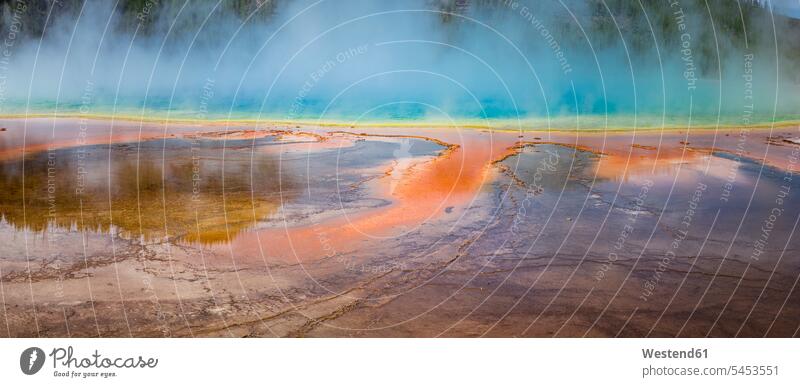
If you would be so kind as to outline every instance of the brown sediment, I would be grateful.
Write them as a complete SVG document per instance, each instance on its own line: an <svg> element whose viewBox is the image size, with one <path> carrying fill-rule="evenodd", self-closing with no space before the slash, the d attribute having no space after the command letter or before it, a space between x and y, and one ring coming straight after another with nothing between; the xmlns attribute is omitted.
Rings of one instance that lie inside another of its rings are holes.
<svg viewBox="0 0 800 387"><path fill-rule="evenodd" d="M507 147L507 152L500 157L492 161L492 164L498 165L499 164L511 157L519 154L526 146L530 146L532 143L527 143L517 142L516 144L508 148Z"/></svg>
<svg viewBox="0 0 800 387"><path fill-rule="evenodd" d="M30 153L23 159L0 161L0 212L2 219L16 229L44 233L50 228L75 229L88 232L117 233L124 238L152 240L179 240L206 244L224 242L253 225L257 220L277 211L279 205L272 182L278 179L278 163L274 156L263 153L251 156L247 151L229 150L228 163L224 166L217 162L215 151L207 149L191 150L187 147L169 150L169 157L160 162L162 151L159 147L139 149L129 144L119 144L98 149L60 149L45 153ZM290 177L283 177L284 197L290 197L293 185ZM255 165L250 175L240 172Z"/></svg>
<svg viewBox="0 0 800 387"><path fill-rule="evenodd" d="M49 125L49 120L35 120L16 129L30 133L29 141L21 142L22 136L0 143L1 167L3 195L0 199L0 209L4 220L19 230L25 229L44 233L50 223L54 226L96 232L109 232L116 226L123 238L139 235L147 240L168 240L206 244L226 242L265 217L277 211L280 201L270 185L279 180L273 156L260 152L253 157L245 153L244 166L255 166L253 178L255 183L269 183L252 195L247 174L228 173L225 179L228 188L223 196L221 170L213 154L203 154L185 149L177 153L171 151L164 161L165 175L153 161L161 158L161 152L139 151L131 156L131 147L124 144L116 146L114 159L89 161L84 155L80 166L72 153L44 154L72 148L137 141L141 143L174 135L173 131L190 140L218 140L229 135L243 139L276 135L288 143L283 149L300 146L292 143L292 137L314 140L301 146L308 150L342 146L347 141L328 141L329 137L310 132L281 130L243 130L194 132L197 128L177 128L167 131L152 127L125 126L116 131L108 127L67 120ZM56 160L53 184L58 187L52 198L48 199L48 156ZM290 176L282 176L282 200L290 200L293 188ZM237 148L228 148L226 169L237 168ZM25 159L27 180L23 191L18 165L23 154L27 155ZM76 180L79 168L89 171L85 182ZM194 167L203 170L203 180L193 181ZM74 141L65 140L64 130L78 135ZM48 200L57 203L57 211L49 214ZM81 195L73 195L80 185ZM112 153L110 148L99 153L107 152L110 158ZM101 170L108 170L106 179ZM80 125L90 125L83 128L75 128Z"/></svg>

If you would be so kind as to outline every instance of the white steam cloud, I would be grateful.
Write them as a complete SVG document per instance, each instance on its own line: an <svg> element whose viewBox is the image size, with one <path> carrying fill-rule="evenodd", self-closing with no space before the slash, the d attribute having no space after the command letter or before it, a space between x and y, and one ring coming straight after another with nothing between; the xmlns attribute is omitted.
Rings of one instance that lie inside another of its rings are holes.
<svg viewBox="0 0 800 387"><path fill-rule="evenodd" d="M800 101L795 66L781 39L792 40L792 21L762 10L757 21L744 23L744 35L728 28L730 10L698 8L692 1L657 1L631 2L623 9L597 1L430 0L382 1L256 1L244 12L234 12L226 1L155 1L146 3L135 18L125 15L119 2L89 1L68 7L54 5L42 38L33 34L19 37L9 51L0 113L37 112L90 112L95 113L167 112L194 117L260 116L266 119L437 119L509 119L552 116L613 115L727 117L728 121L747 123L760 117L781 119L793 115ZM4 26L9 27L14 8L6 5Z"/></svg>

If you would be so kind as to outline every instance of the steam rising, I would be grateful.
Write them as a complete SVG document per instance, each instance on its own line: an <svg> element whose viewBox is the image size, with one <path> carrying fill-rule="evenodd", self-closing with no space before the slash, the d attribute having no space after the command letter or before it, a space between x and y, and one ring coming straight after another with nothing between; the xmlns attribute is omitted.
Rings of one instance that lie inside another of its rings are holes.
<svg viewBox="0 0 800 387"><path fill-rule="evenodd" d="M425 120L446 123L489 120L512 122L563 116L571 126L593 126L576 117L602 117L595 126L603 126L604 117L637 117L636 125L678 124L721 121L742 124L793 118L800 99L795 61L786 42L798 38L794 21L750 4L739 15L736 2L712 1L708 9L697 1L648 1L638 2L485 0L481 1L375 1L371 0L254 2L245 12L236 12L224 2L208 1L193 2L169 1L144 3L133 18L124 15L120 3L93 0L64 11L55 5L41 37L20 32L7 57L0 114L35 113L145 114L186 118L248 118L361 122L384 120ZM3 37L7 38L15 9L13 3L5 8Z"/></svg>

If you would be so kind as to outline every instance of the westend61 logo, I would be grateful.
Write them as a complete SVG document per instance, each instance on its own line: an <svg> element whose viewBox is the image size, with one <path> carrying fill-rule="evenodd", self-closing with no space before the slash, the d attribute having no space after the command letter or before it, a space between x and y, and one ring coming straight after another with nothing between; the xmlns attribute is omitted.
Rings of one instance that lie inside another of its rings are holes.
<svg viewBox="0 0 800 387"><path fill-rule="evenodd" d="M116 370L121 369L146 368L155 368L160 360L156 358L146 358L142 356L120 357L109 357L102 355L97 349L87 357L77 356L71 346L65 348L55 347L47 356L41 348L33 347L24 350L20 356L20 367L22 372L27 375L34 375L42 369L48 356L52 359L53 376L67 378L91 378L95 377L108 378L117 376Z"/></svg>

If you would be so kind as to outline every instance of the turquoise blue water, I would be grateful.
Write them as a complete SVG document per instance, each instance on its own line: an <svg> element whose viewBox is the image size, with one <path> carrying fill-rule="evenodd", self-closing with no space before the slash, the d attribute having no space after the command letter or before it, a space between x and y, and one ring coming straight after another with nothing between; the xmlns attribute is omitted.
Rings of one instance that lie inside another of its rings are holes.
<svg viewBox="0 0 800 387"><path fill-rule="evenodd" d="M694 114L671 114L667 112L610 112L606 114L601 111L548 113L533 112L491 100L482 101L478 104L458 106L448 111L437 110L426 104L406 102L390 104L377 109L357 106L331 106L326 102L315 100L305 100L291 108L266 104L259 100L245 100L199 104L164 98L150 98L145 102L129 99L119 99L115 102L94 102L89 105L73 102L37 101L30 103L13 102L4 104L3 115L46 115L77 116L83 114L94 116L142 119L207 120L252 120L313 123L333 123L358 126L379 124L477 126L528 130L543 129L569 129L586 130L628 128L671 128L760 125L800 120L800 114L773 113L755 113L747 115L736 115L725 112Z"/></svg>

